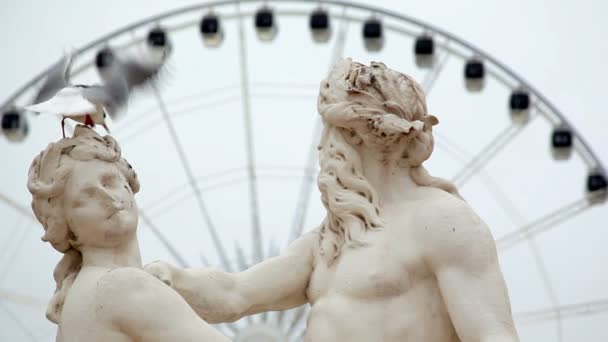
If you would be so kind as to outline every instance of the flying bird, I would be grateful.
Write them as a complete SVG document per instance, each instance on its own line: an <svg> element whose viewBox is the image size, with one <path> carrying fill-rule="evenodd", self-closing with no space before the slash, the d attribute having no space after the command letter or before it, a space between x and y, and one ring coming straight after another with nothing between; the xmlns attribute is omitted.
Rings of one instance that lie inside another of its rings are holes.
<svg viewBox="0 0 608 342"><path fill-rule="evenodd" d="M25 109L34 112L56 114L62 116L61 124L63 136L65 137L65 119L69 118L93 127L97 124L101 125L108 131L105 121L106 115L115 116L127 102L129 94L129 87L127 83L124 68L118 63L114 63L105 70L107 75L102 85L69 85L67 76L71 63L71 57L67 56L51 70L36 98L40 100L48 99L40 103L25 107ZM51 98L47 97L54 92Z"/></svg>
<svg viewBox="0 0 608 342"><path fill-rule="evenodd" d="M66 55L48 73L34 100L34 104L24 108L30 111L40 113L50 113L62 116L61 122L63 137L65 137L65 119L69 118L89 126L101 125L109 132L105 120L108 115L115 120L126 104L132 91L157 82L161 71L170 51L168 40L164 36L162 44L158 44L158 39L149 42L142 54L135 56L119 55L109 47L103 48L97 55L95 61L102 83L101 85L69 85L69 73L72 62L71 54Z"/></svg>

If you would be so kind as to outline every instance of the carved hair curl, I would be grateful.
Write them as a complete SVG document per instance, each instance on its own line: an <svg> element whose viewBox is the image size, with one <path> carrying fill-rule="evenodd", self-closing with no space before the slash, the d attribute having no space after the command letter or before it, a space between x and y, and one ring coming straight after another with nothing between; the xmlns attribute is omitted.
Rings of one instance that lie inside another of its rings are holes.
<svg viewBox="0 0 608 342"><path fill-rule="evenodd" d="M406 139L407 146L398 165L410 168L411 179L418 185L436 187L462 198L453 184L445 180L431 176L421 164L431 156L434 146L432 127L439 122L435 116L428 114L423 90L411 77L387 68L384 64L373 62L369 67L347 59L337 62L326 80L321 83L318 101L318 109L325 125L319 149L320 174L317 181L327 213L320 230L321 254L330 265L339 256L344 246L355 247L365 244L364 235L366 231L380 229L384 226L380 216L380 208L375 190L363 175L360 156L354 147L365 141L383 148L395 145Z"/></svg>
<svg viewBox="0 0 608 342"><path fill-rule="evenodd" d="M54 277L56 284L55 293L47 308L47 318L54 323L59 324L64 299L82 264L82 256L78 248L78 242L65 219L62 197L64 189L76 161L87 161L96 159L116 164L127 180L134 194L139 191L139 183L135 172L130 165L121 156L121 150L116 141L110 136L101 137L93 130L80 124L75 130L73 137L60 139L57 143L52 143L34 159L30 167L27 186L32 196L32 208L36 217L42 225L45 231L42 240L50 243L58 251L64 254L54 271Z"/></svg>

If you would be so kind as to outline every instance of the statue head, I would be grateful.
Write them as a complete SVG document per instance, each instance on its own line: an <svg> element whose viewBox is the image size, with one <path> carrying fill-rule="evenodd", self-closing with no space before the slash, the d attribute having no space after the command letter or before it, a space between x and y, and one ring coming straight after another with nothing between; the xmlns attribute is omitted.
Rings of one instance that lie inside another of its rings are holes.
<svg viewBox="0 0 608 342"><path fill-rule="evenodd" d="M423 90L411 77L388 68L383 63L373 62L368 66L345 59L336 63L326 79L321 82L318 100L318 109L324 124L319 150L320 173L318 179L318 184L327 215L321 227L321 253L330 264L340 253L343 247L354 247L365 244L364 234L370 230L381 229L383 225L380 215L381 208L376 191L363 174L361 152L375 154L373 159L392 167L408 168L414 183L425 186L435 186L458 195L455 188L447 182L430 176L422 166L423 162L429 158L433 150L432 127L439 122L435 116L428 114Z"/></svg>
<svg viewBox="0 0 608 342"><path fill-rule="evenodd" d="M432 127L439 122L436 117L427 113L427 107L424 92L418 83L409 76L387 68L383 63L373 62L368 66L344 58L336 64L322 83L318 100L318 109L327 128L335 128L345 136L352 145L362 144L373 149L380 150L384 153L394 155L394 159L404 166L415 167L420 165L431 156L433 148Z"/></svg>
<svg viewBox="0 0 608 342"><path fill-rule="evenodd" d="M86 247L107 248L116 247L135 234L138 218L134 195L139 189L139 183L135 172L121 155L121 151L116 141L110 136L101 137L93 130L80 124L75 130L73 137L61 139L56 143L52 143L34 159L29 171L28 188L32 195L32 209L44 229L43 241L49 242L55 249L64 254L63 258L55 268L54 275L57 286L55 294L48 307L47 316L51 321L58 323L64 299L67 291L81 267L82 261L81 249Z"/></svg>

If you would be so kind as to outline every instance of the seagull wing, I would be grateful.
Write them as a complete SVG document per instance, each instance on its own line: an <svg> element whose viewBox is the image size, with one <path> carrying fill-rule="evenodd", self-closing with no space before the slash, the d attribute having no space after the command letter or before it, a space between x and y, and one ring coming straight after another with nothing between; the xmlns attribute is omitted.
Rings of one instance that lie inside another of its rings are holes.
<svg viewBox="0 0 608 342"><path fill-rule="evenodd" d="M96 107L94 102L92 102L83 96L83 90L87 88L77 87L67 87L60 90L52 97L48 100L41 103L25 107L25 109L34 112L56 114L66 116L78 116L96 112Z"/></svg>
<svg viewBox="0 0 608 342"><path fill-rule="evenodd" d="M121 58L123 71L129 85L130 89L143 87L158 82L163 73L166 68L166 61L171 52L170 45L159 47L153 47L147 44L135 46L133 50L127 50Z"/></svg>
<svg viewBox="0 0 608 342"><path fill-rule="evenodd" d="M48 100L56 94L60 90L68 86L68 78L72 60L72 54L68 52L62 59L57 62L47 74L46 78L35 97L32 103L39 103Z"/></svg>
<svg viewBox="0 0 608 342"><path fill-rule="evenodd" d="M109 115L114 119L120 114L121 110L127 103L129 95L129 88L125 77L119 64L115 63L104 70L104 84L100 86L91 86L83 89L83 96L91 102L101 104Z"/></svg>
<svg viewBox="0 0 608 342"><path fill-rule="evenodd" d="M118 68L125 79L130 91L136 88L144 87L157 82L164 67L166 59L170 50L166 48L164 49L154 49L147 46L136 46L131 49L116 50L112 49L110 51L113 56L112 62L97 71L104 82L106 82L113 77L114 66Z"/></svg>
<svg viewBox="0 0 608 342"><path fill-rule="evenodd" d="M147 63L144 61L139 61L132 59L128 59L121 62L121 66L129 87L131 89L142 87L154 83L158 81L160 72L164 64Z"/></svg>

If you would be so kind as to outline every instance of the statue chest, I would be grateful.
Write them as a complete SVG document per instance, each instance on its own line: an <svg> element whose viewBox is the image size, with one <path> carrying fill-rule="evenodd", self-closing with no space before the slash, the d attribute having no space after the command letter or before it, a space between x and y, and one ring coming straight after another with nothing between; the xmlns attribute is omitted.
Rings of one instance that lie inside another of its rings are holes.
<svg viewBox="0 0 608 342"><path fill-rule="evenodd" d="M328 266L323 258L318 258L309 284L308 293L309 300L313 303L325 295L344 295L352 298L369 299L378 299L399 296L405 293L415 285L417 281L428 276L429 272L423 260L422 255L416 245L411 239L400 239L384 231L370 233L368 245L351 248L346 247L332 265Z"/></svg>

